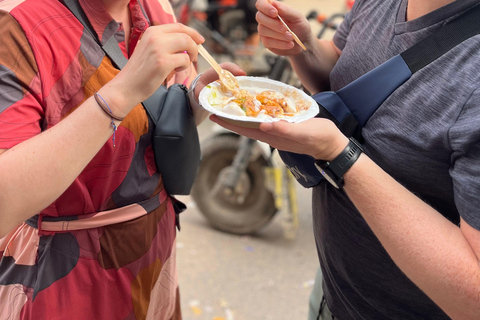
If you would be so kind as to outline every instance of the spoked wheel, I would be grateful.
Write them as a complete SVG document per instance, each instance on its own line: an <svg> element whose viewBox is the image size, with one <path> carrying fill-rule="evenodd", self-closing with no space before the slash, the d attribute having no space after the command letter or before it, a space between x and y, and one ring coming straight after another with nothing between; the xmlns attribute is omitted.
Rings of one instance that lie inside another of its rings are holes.
<svg viewBox="0 0 480 320"><path fill-rule="evenodd" d="M250 234L262 228L270 221L277 211L275 207L273 194L265 187L265 180L264 167L268 165L267 160L261 156L249 163L245 173L241 175L234 192L228 192L221 186L220 179L223 175L229 174L229 170L239 146L239 137L235 135L221 135L210 138L202 144L202 160L196 180L191 194L200 211L214 227L222 231L235 234Z"/></svg>

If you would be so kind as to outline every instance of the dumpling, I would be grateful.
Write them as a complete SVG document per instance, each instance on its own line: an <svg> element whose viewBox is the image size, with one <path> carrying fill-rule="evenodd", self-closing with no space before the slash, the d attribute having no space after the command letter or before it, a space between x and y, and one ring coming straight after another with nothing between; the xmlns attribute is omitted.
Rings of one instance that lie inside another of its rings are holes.
<svg viewBox="0 0 480 320"><path fill-rule="evenodd" d="M233 101L231 101L225 105L222 109L223 112L234 115L239 116L246 116L246 114L242 108L235 102Z"/></svg>

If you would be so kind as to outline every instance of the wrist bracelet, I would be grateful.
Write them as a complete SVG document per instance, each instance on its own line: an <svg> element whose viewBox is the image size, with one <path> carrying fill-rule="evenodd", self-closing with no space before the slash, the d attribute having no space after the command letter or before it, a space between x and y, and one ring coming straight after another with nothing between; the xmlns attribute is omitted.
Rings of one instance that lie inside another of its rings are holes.
<svg viewBox="0 0 480 320"><path fill-rule="evenodd" d="M198 74L195 79L191 82L189 87L188 94L189 101L191 106L197 108L201 108L201 107L198 101L196 100L195 95L195 87L202 74Z"/></svg>
<svg viewBox="0 0 480 320"><path fill-rule="evenodd" d="M120 117L113 114L107 103L98 93L94 93L94 97L97 103L102 109L102 110L106 113L112 118L119 121L123 121L124 119L124 117Z"/></svg>
<svg viewBox="0 0 480 320"><path fill-rule="evenodd" d="M115 135L117 128L115 124L114 119L119 121L123 121L124 117L120 118L122 117L115 116L104 99L97 93L94 93L94 97L97 103L106 114L110 116L111 122L111 124L113 128L113 138L112 136L113 147L115 147Z"/></svg>

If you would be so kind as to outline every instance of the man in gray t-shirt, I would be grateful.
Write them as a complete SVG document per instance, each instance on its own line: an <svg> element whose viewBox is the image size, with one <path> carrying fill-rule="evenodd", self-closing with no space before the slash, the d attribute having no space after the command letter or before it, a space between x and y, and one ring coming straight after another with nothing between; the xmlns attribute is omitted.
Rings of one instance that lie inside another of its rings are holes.
<svg viewBox="0 0 480 320"><path fill-rule="evenodd" d="M364 151L344 175L344 187L338 190L325 181L313 189L314 230L323 276L323 288L326 304L336 319L480 319L480 46L480 36L475 36L458 45L435 61L414 74L409 80L392 93L370 118L363 129ZM431 34L449 21L478 4L476 0L357 0L332 41L317 40L303 16L279 1L257 0L259 31L263 44L274 53L288 56L304 86L312 93L330 89L336 91ZM217 122L244 135L264 141L281 150L308 154L317 159L332 162L351 143L330 120L317 118L298 124L279 122L261 125L260 130L236 127L213 118ZM276 14L281 16L307 47L306 53L293 42L293 38L280 24Z"/></svg>

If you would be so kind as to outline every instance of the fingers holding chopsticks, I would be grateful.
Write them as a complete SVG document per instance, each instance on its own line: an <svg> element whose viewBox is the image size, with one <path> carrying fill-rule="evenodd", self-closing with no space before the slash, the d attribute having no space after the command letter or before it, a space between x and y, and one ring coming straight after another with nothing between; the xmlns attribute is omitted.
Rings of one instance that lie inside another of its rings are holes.
<svg viewBox="0 0 480 320"><path fill-rule="evenodd" d="M292 55L300 53L305 48L304 41L312 36L311 26L303 14L293 9L281 2L268 0L258 0L256 6L258 10L256 18L258 23L258 31L263 44L267 48L276 54L285 55Z"/></svg>

